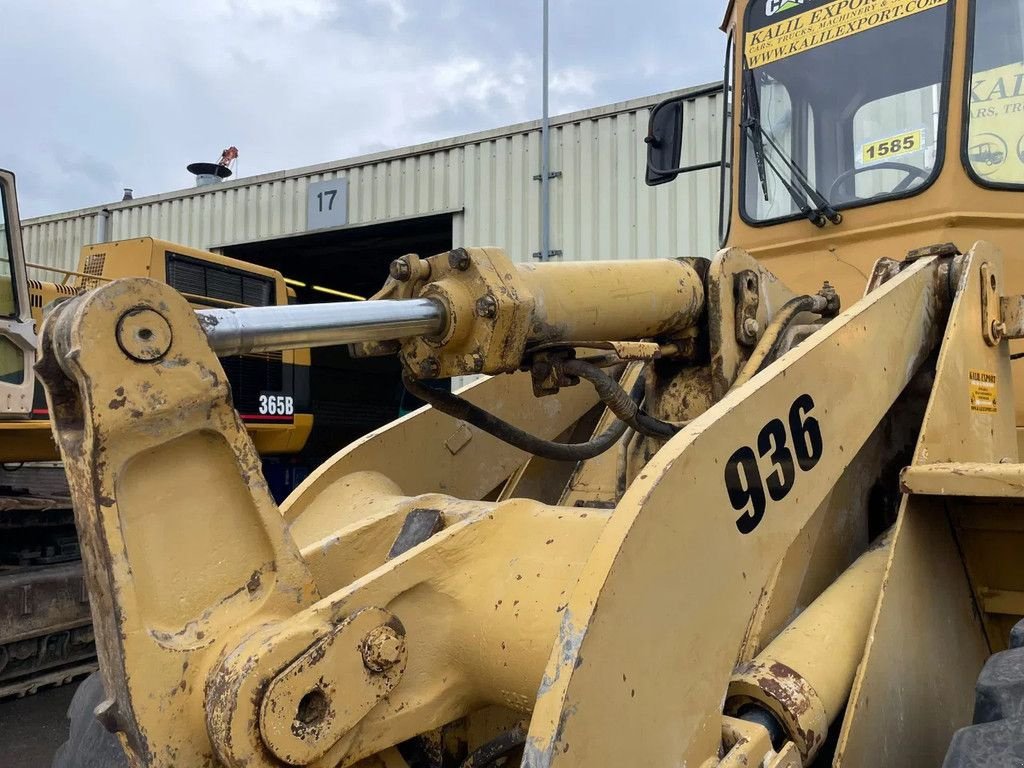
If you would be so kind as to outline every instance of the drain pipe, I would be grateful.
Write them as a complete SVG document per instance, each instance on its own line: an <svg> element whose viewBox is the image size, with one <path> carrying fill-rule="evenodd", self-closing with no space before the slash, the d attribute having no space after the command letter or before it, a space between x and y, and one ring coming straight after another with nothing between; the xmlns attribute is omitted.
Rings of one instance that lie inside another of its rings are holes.
<svg viewBox="0 0 1024 768"><path fill-rule="evenodd" d="M109 242L111 233L110 224L111 213L109 209L104 208L97 213L96 217L93 243L96 244Z"/></svg>

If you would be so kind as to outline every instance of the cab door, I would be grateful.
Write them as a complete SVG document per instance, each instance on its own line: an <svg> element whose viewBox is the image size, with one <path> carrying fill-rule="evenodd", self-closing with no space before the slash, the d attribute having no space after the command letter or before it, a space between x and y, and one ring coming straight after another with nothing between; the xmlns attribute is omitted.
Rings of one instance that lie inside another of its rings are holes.
<svg viewBox="0 0 1024 768"><path fill-rule="evenodd" d="M34 366L36 351L36 335L31 315L24 254L22 246L20 221L17 204L14 174L0 168L0 418L5 418L30 415L35 381Z"/></svg>

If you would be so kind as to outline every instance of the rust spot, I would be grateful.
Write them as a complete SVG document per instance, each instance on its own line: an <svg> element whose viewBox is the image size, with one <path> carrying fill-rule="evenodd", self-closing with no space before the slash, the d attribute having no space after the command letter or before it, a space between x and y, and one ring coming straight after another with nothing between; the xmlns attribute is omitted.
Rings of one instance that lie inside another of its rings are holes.
<svg viewBox="0 0 1024 768"><path fill-rule="evenodd" d="M772 674L778 677L799 680L803 679L794 670L781 662L776 661L769 668Z"/></svg>
<svg viewBox="0 0 1024 768"><path fill-rule="evenodd" d="M259 570L255 570L246 584L246 589L250 595L255 594L259 589L261 585L261 576Z"/></svg>

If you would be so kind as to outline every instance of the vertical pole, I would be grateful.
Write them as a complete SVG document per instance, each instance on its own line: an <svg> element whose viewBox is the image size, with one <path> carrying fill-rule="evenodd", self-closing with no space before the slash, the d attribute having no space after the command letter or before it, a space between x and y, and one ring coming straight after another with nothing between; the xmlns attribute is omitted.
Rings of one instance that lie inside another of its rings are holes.
<svg viewBox="0 0 1024 768"><path fill-rule="evenodd" d="M96 216L93 240L93 244L105 243L110 241L111 213L109 209L103 208Z"/></svg>
<svg viewBox="0 0 1024 768"><path fill-rule="evenodd" d="M548 89L549 48L548 37L549 21L549 0L543 0L543 74L542 97L543 107L541 137L541 237L540 260L547 261L550 257L550 189L549 122Z"/></svg>

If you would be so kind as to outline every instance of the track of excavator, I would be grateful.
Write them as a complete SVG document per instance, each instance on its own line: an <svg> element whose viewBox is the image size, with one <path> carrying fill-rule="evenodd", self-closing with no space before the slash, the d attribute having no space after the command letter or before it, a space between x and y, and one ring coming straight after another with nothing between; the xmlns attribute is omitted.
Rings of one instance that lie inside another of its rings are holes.
<svg viewBox="0 0 1024 768"><path fill-rule="evenodd" d="M45 686L62 684L96 669L95 645L72 508L62 468L56 466L4 468L0 475L0 698L30 694Z"/></svg>

